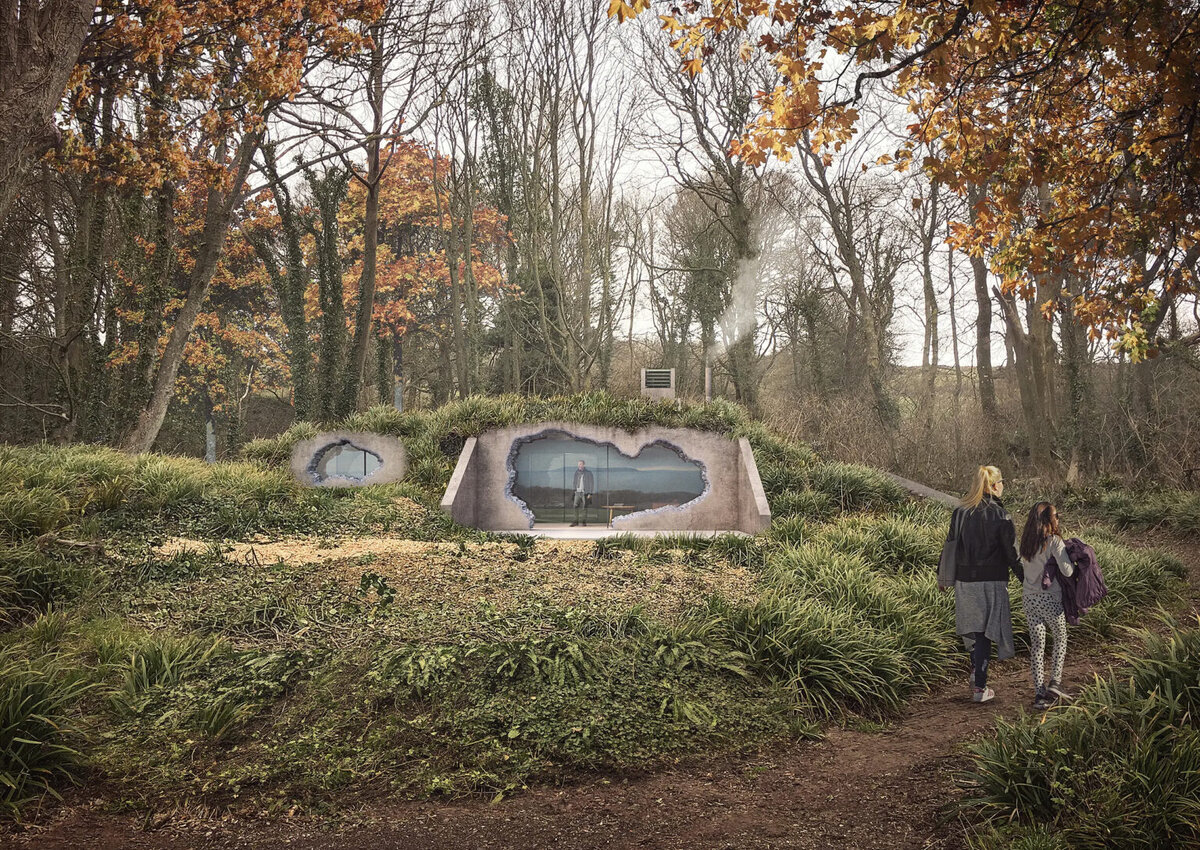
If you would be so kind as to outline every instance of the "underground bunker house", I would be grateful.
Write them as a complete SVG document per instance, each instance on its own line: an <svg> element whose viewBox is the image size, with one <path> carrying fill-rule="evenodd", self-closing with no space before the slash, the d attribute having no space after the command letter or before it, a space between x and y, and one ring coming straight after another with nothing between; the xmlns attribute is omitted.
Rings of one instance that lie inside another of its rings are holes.
<svg viewBox="0 0 1200 850"><path fill-rule="evenodd" d="M556 536L594 536L623 531L642 533L667 532L711 533L729 531L756 533L769 526L771 515L749 441L691 429L647 428L632 433L614 428L553 421L494 429L467 440L441 503L441 509L462 524L486 530L552 534Z"/></svg>

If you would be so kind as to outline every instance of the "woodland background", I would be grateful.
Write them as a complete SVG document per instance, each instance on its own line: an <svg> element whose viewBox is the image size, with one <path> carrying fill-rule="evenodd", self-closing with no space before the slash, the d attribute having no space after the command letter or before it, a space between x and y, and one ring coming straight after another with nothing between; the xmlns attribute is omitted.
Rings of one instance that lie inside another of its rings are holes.
<svg viewBox="0 0 1200 850"><path fill-rule="evenodd" d="M713 389L835 458L866 462L955 490L979 462L994 462L1029 479L1193 486L1200 465L1197 261L1200 257L1197 116L1200 10L1190 2L1113 3L695 4L354 0L0 2L0 440L86 442L222 457L297 420L330 421L378 403L426 408L477 394L637 393L639 368L675 367L681 396L703 397L705 364L714 369Z"/></svg>

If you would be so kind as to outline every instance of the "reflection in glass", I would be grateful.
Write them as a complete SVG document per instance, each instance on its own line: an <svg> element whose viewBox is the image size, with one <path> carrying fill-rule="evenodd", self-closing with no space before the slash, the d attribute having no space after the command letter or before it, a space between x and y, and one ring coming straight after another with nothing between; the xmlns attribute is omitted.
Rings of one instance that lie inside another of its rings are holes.
<svg viewBox="0 0 1200 850"><path fill-rule="evenodd" d="M382 463L381 458L376 454L356 446L348 441L342 441L326 447L314 459L313 469L316 480L321 481L332 478L344 478L354 480L362 480L379 468Z"/></svg>
<svg viewBox="0 0 1200 850"><path fill-rule="evenodd" d="M682 505L704 494L705 482L702 464L666 442L658 441L642 448L636 457L630 458L610 444L600 444L560 431L551 431L531 439L519 441L512 463L516 474L511 490L512 496L525 504L537 523L607 525L614 518L636 512Z"/></svg>

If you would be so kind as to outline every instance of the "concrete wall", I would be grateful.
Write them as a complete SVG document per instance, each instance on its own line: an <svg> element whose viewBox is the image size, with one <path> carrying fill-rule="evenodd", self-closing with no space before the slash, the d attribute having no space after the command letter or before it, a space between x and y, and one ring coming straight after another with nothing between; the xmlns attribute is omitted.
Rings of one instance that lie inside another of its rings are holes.
<svg viewBox="0 0 1200 850"><path fill-rule="evenodd" d="M478 485L477 438L472 437L467 439L440 504L441 510L449 515L458 523L472 527L485 527L477 524L478 520Z"/></svg>
<svg viewBox="0 0 1200 850"><path fill-rule="evenodd" d="M463 524L488 530L519 530L532 528L532 517L509 493L516 474L513 465L517 443L550 431L559 431L599 444L609 443L628 457L636 457L644 446L664 440L704 466L705 493L687 504L614 517L613 529L628 530L697 531L732 530L756 533L770 525L771 515L749 443L745 439L734 441L718 434L688 429L652 428L630 433L619 429L562 422L549 422L516 426L490 431L466 443L441 504L441 509Z"/></svg>
<svg viewBox="0 0 1200 850"><path fill-rule="evenodd" d="M402 479L407 469L407 457L403 443L396 437L366 432L335 431L323 433L296 444L291 455L290 468L293 476L303 484L310 486L331 487L364 486L382 483L391 483ZM320 480L316 478L313 468L316 457L325 448L343 442L347 442L358 448L374 453L380 458L381 465L369 475L360 480L339 477Z"/></svg>

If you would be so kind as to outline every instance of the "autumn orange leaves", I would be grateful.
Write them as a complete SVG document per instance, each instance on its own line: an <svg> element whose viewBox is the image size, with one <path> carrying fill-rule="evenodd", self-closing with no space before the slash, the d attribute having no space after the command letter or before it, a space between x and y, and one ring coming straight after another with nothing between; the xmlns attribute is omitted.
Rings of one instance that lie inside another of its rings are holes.
<svg viewBox="0 0 1200 850"><path fill-rule="evenodd" d="M1196 292L1200 250L1200 139L1195 131L1200 101L1200 13L1187 4L1053 2L1041 4L931 0L885 4L853 2L776 3L715 0L709 3L682 3L661 18L687 73L698 74L715 38L742 38L745 58L760 50L771 57L778 84L759 93L759 112L733 146L734 154L757 166L771 157L786 159L799 144L830 154L852 136L868 84L880 79L907 102L913 119L892 160L900 168L919 167L956 192L983 189L973 222L955 226L955 247L989 258L1006 291L1028 294L1051 279L1058 297L1041 305L1045 310L1069 309L1136 359L1153 353L1155 320L1178 294ZM649 3L613 1L609 14L623 21L646 11Z"/></svg>

